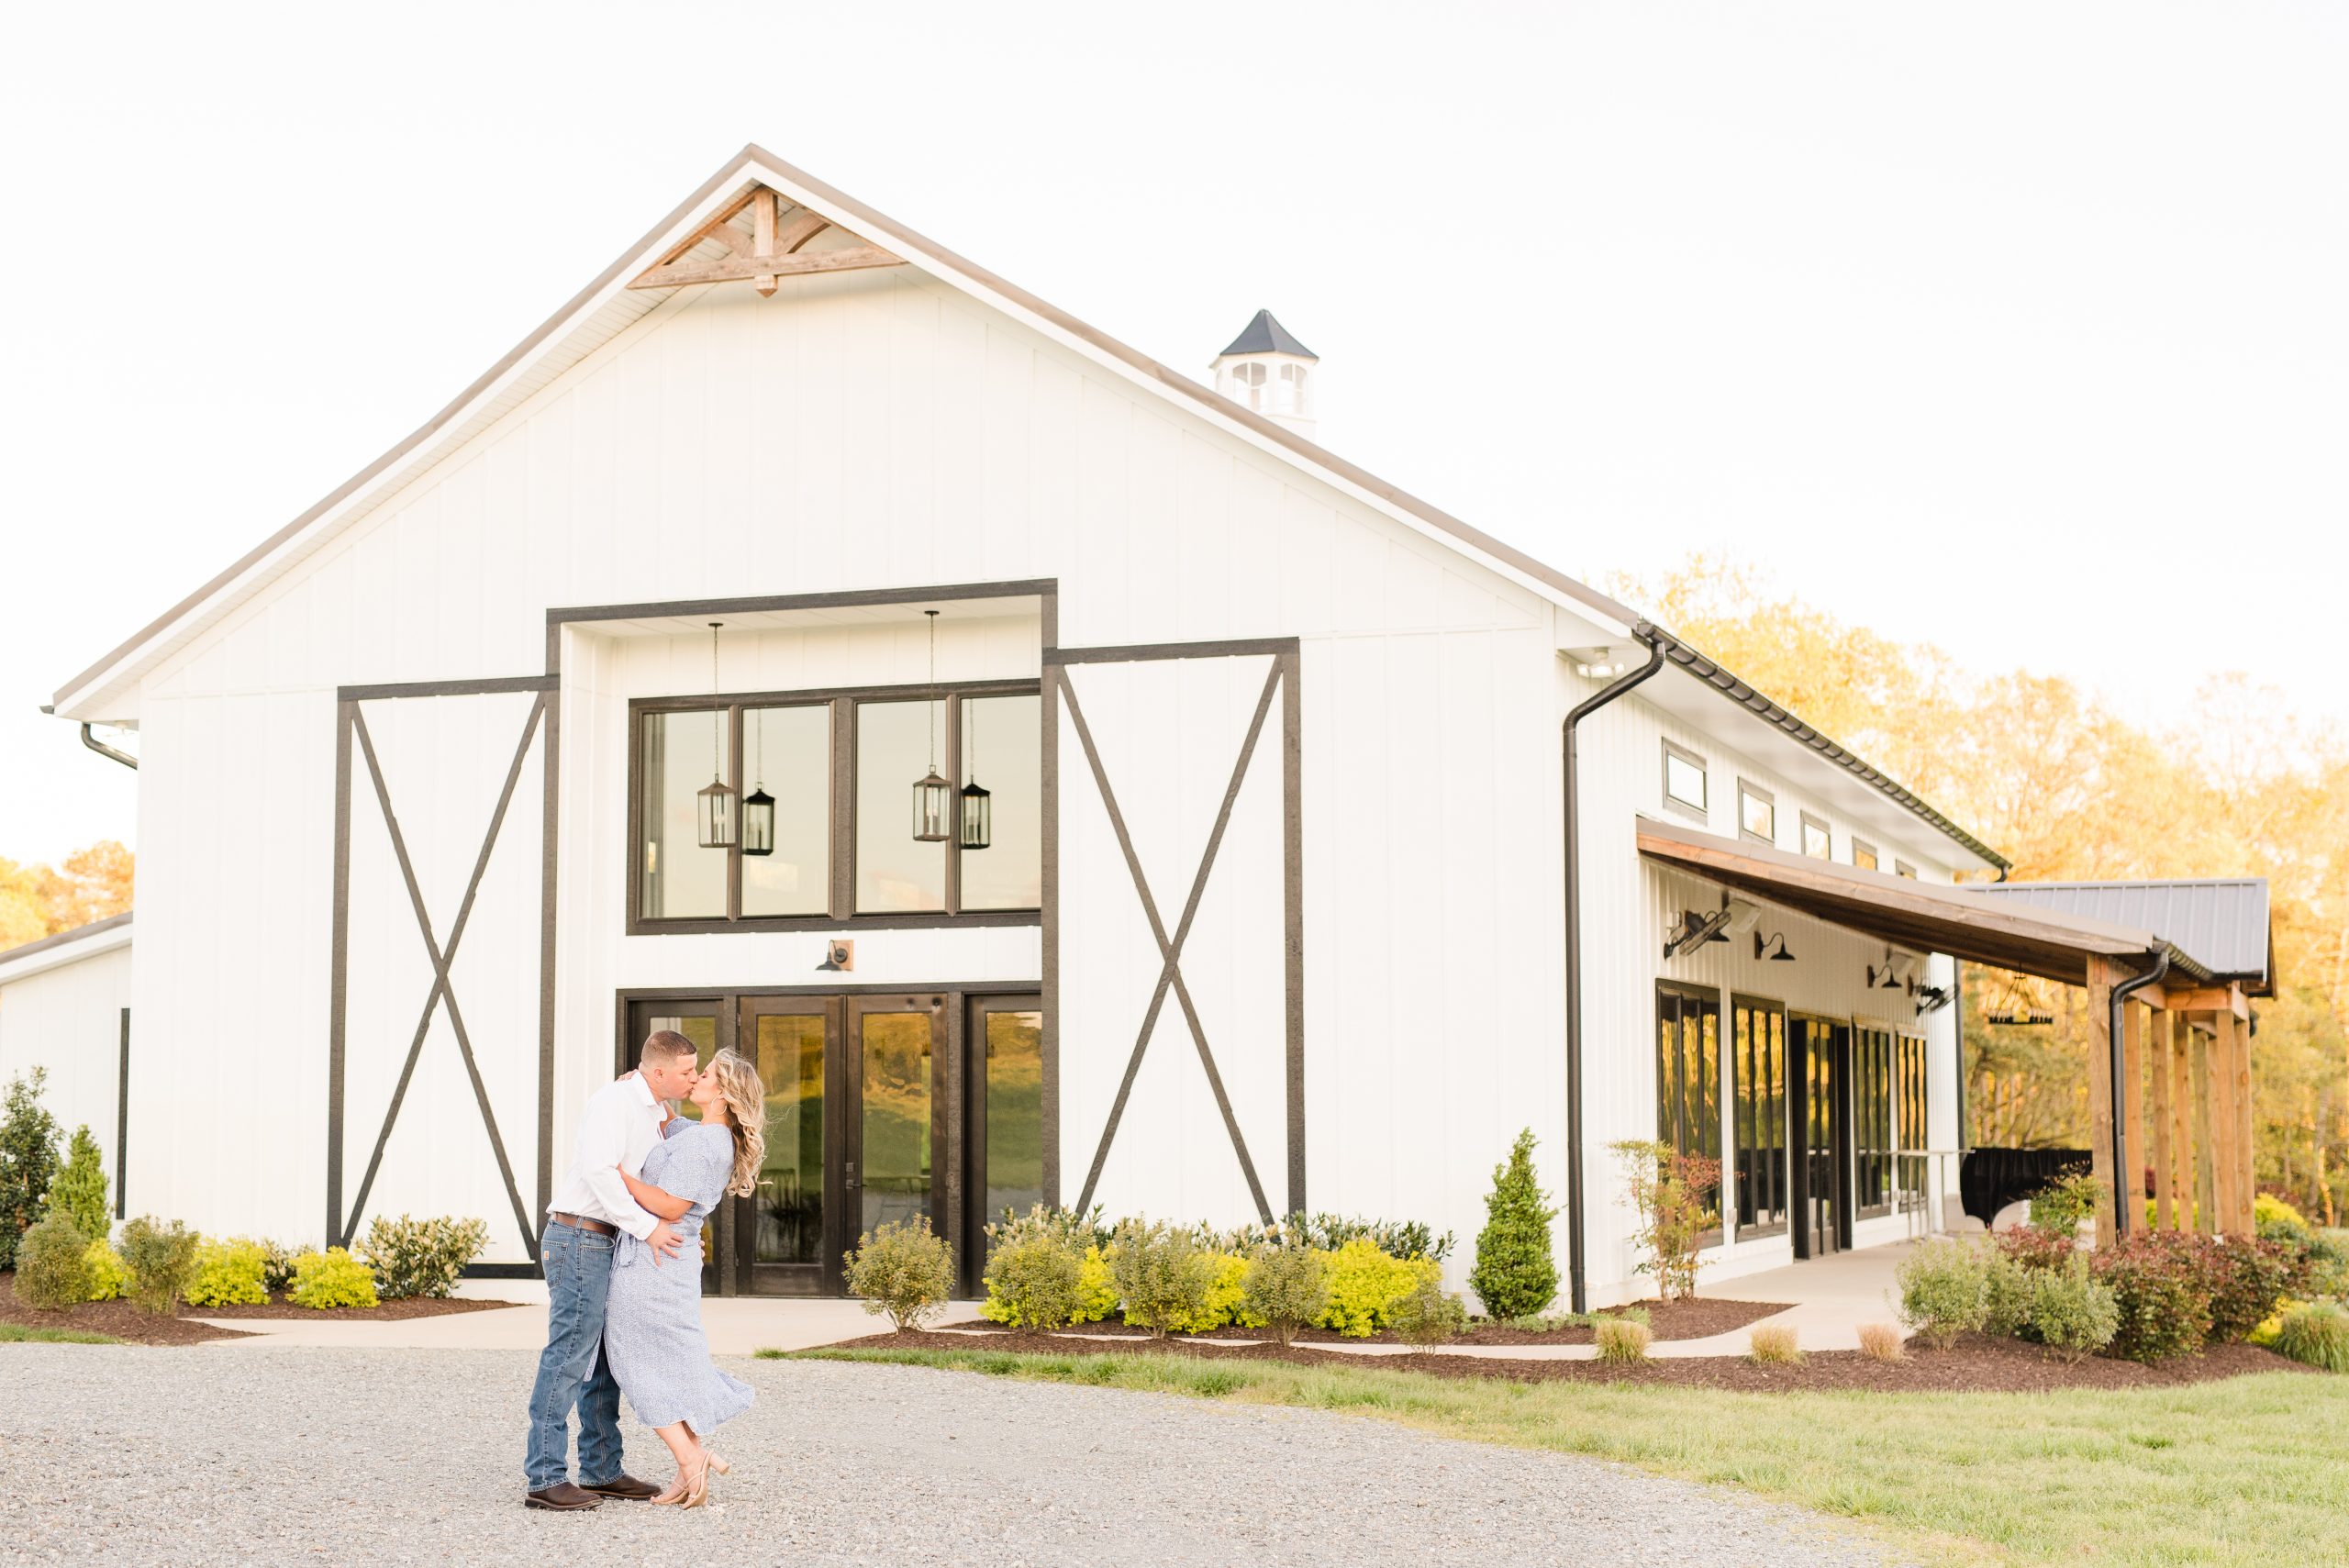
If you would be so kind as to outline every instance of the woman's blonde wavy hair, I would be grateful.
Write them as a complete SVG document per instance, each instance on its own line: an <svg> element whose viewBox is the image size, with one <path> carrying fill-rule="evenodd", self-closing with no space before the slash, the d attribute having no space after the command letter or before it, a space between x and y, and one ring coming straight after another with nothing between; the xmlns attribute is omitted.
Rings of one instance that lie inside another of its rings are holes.
<svg viewBox="0 0 2349 1568"><path fill-rule="evenodd" d="M705 1073L716 1079L729 1112L734 1141L734 1166L726 1192L736 1196L751 1196L763 1163L765 1102L763 1084L752 1063L729 1048L716 1052Z"/></svg>

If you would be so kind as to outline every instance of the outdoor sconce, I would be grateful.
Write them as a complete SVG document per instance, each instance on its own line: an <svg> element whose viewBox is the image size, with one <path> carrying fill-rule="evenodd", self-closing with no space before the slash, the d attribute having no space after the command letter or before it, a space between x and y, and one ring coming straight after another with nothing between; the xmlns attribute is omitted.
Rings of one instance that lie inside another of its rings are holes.
<svg viewBox="0 0 2349 1568"><path fill-rule="evenodd" d="M735 844L734 806L737 794L723 781L723 739L727 712L721 707L713 710L713 783L697 793L700 847L707 849L729 849ZM712 642L712 694L715 698L718 686L718 634L721 622L711 622Z"/></svg>
<svg viewBox="0 0 2349 1568"><path fill-rule="evenodd" d="M1921 1018L1948 1006L1952 999L1951 994L1947 988L1932 986L1919 986L1914 993L1918 1016Z"/></svg>
<svg viewBox="0 0 2349 1568"><path fill-rule="evenodd" d="M1913 963L1912 955L1888 949L1882 966L1869 966L1866 971L1866 983L1869 988L1901 990L1905 981L1913 995L1915 986L1909 974Z"/></svg>
<svg viewBox="0 0 2349 1568"><path fill-rule="evenodd" d="M1766 957L1772 962L1794 962L1794 956L1787 949L1786 940L1782 932L1775 933L1767 939L1756 930L1753 937L1754 956L1757 961ZM1775 945L1776 951L1768 951Z"/></svg>
<svg viewBox="0 0 2349 1568"><path fill-rule="evenodd" d="M1667 928L1663 957L1667 960L1706 942L1728 940L1721 933L1731 918L1730 910L1725 907L1709 915L1701 915L1693 910L1684 911L1679 925Z"/></svg>
<svg viewBox="0 0 2349 1568"><path fill-rule="evenodd" d="M1568 656L1574 660L1577 673L1588 679L1608 679L1626 673L1633 666L1620 650L1610 647L1570 650Z"/></svg>
<svg viewBox="0 0 2349 1568"><path fill-rule="evenodd" d="M832 940L826 943L826 960L816 967L818 973L842 973L854 971L853 940Z"/></svg>
<svg viewBox="0 0 2349 1568"><path fill-rule="evenodd" d="M922 842L943 842L952 837L952 786L937 770L937 699L927 704L930 717L930 763L925 776L913 784L913 839ZM936 682L936 632L938 610L925 610L930 628L930 676L932 686Z"/></svg>

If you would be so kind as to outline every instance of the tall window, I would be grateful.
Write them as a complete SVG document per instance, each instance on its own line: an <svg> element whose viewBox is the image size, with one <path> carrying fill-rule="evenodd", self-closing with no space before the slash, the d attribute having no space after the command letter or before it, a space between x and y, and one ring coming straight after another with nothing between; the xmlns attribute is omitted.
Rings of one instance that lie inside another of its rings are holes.
<svg viewBox="0 0 2349 1568"><path fill-rule="evenodd" d="M1295 415L1301 412L1304 405L1304 389L1308 367L1296 364L1282 364L1277 369L1277 376L1273 384L1272 411Z"/></svg>
<svg viewBox="0 0 2349 1568"><path fill-rule="evenodd" d="M1892 1080L1893 1038L1888 1030L1862 1027L1855 1033L1853 1067L1854 1142L1856 1157L1855 1215L1863 1218L1890 1213L1894 1140Z"/></svg>
<svg viewBox="0 0 2349 1568"><path fill-rule="evenodd" d="M1707 763L1702 758L1667 740L1664 742L1663 776L1664 804L1667 807L1701 819L1709 814Z"/></svg>
<svg viewBox="0 0 2349 1568"><path fill-rule="evenodd" d="M1822 860L1831 860L1831 840L1829 827L1825 821L1805 811L1800 815L1802 852L1807 856Z"/></svg>
<svg viewBox="0 0 2349 1568"><path fill-rule="evenodd" d="M866 920L926 923L972 916L1000 923L1039 909L1041 902L1041 701L1031 682L992 687L905 688L634 704L629 860L636 884L630 929L645 932L734 925L824 929ZM913 786L934 764L957 791L985 790L990 829L984 845L914 839ZM696 795L716 778L735 791L740 829L729 848L701 848Z"/></svg>
<svg viewBox="0 0 2349 1568"><path fill-rule="evenodd" d="M1931 1147L1928 1056L1927 1041L1920 1036L1903 1035L1897 1041L1895 1084L1898 1145L1905 1151L1921 1151ZM1904 1153L1898 1161L1898 1203L1904 1212L1924 1206L1927 1160L1921 1152Z"/></svg>
<svg viewBox="0 0 2349 1568"><path fill-rule="evenodd" d="M1731 1074L1735 1135L1734 1175L1737 1232L1741 1238L1783 1233L1787 1225L1786 1014L1779 1005L1742 996L1733 998Z"/></svg>
<svg viewBox="0 0 2349 1568"><path fill-rule="evenodd" d="M1258 409L1263 406L1267 378L1266 367L1262 362L1237 363L1230 367L1232 378L1232 396L1249 407Z"/></svg>
<svg viewBox="0 0 2349 1568"><path fill-rule="evenodd" d="M1657 1140L1681 1153L1719 1160L1721 1152L1721 1075L1719 999L1715 995L1671 985L1658 986Z"/></svg>
<svg viewBox="0 0 2349 1568"><path fill-rule="evenodd" d="M1742 837L1768 845L1776 842L1775 800L1771 794L1741 779L1738 784L1740 825Z"/></svg>

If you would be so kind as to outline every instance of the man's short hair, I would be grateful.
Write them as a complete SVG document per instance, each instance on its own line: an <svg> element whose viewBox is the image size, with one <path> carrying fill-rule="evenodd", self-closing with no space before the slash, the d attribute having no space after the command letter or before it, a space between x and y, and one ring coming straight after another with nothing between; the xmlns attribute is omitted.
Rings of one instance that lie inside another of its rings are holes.
<svg viewBox="0 0 2349 1568"><path fill-rule="evenodd" d="M693 1041L676 1031L664 1029L651 1034L644 1042L640 1060L640 1066L668 1065L677 1057L691 1062L698 1056L698 1051Z"/></svg>

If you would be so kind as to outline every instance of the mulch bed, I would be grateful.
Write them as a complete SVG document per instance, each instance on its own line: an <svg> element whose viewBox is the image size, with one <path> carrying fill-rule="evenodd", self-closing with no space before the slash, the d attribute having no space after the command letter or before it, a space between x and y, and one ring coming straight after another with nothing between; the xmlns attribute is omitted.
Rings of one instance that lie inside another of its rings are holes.
<svg viewBox="0 0 2349 1568"><path fill-rule="evenodd" d="M1649 1315L1653 1338L1657 1340L1687 1340L1731 1331L1787 1309L1785 1304L1698 1297L1671 1302L1650 1301L1637 1305ZM1467 1345L1574 1345L1593 1343L1596 1331L1585 1326L1549 1331L1529 1330L1480 1321L1452 1342ZM1347 1338L1329 1329L1302 1329L1297 1336L1297 1343L1400 1343L1392 1331L1379 1330L1365 1338ZM1264 1329L1227 1327L1178 1338L1185 1342L1263 1340L1267 1332ZM1148 1331L1118 1321L1077 1325L1070 1333L1139 1339L1149 1339ZM943 1327L953 1329L995 1330L1001 1326L974 1318Z"/></svg>
<svg viewBox="0 0 2349 1568"><path fill-rule="evenodd" d="M1855 1351L1812 1352L1798 1365L1757 1365L1737 1356L1656 1359L1628 1366L1609 1366L1589 1360L1514 1360L1419 1352L1368 1356L1297 1346L1218 1344L1198 1340L1140 1340L1112 1347L1067 1336L1022 1330L981 1336L964 1333L893 1332L848 1340L829 1348L848 1350L1003 1351L1034 1353L1159 1353L1212 1359L1281 1361L1307 1366L1420 1372L1445 1378L1685 1386L1737 1391L2037 1392L2068 1388L2165 1387L2268 1372L2317 1373L2315 1369L2247 1344L2212 1347L2202 1355L2154 1367L2099 1357L2068 1365L2021 1341L1967 1336L1945 1351L1912 1346L1901 1362L1878 1362Z"/></svg>
<svg viewBox="0 0 2349 1568"><path fill-rule="evenodd" d="M194 1307L183 1303L173 1317L150 1316L126 1299L84 1303L56 1312L32 1308L16 1297L13 1273L0 1272L0 1322L100 1334L139 1344L182 1345L208 1340L250 1337L246 1331L215 1326L201 1318L302 1318L371 1321L396 1320L519 1305L513 1303L464 1299L406 1298L385 1302L373 1308L312 1309L295 1306L280 1296L264 1305Z"/></svg>

